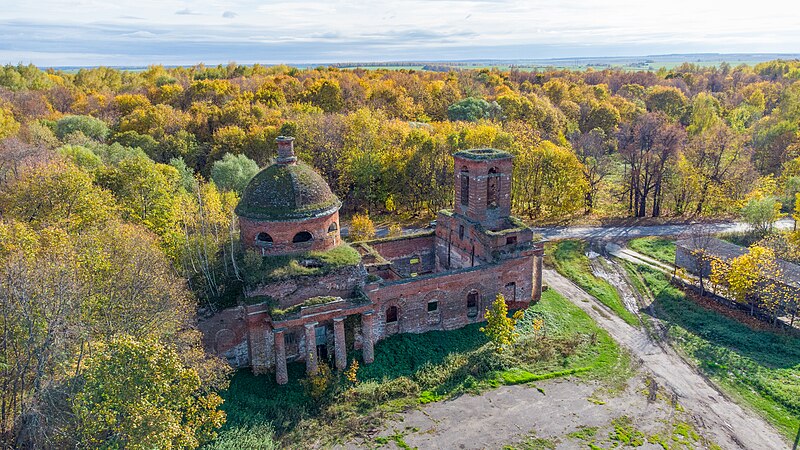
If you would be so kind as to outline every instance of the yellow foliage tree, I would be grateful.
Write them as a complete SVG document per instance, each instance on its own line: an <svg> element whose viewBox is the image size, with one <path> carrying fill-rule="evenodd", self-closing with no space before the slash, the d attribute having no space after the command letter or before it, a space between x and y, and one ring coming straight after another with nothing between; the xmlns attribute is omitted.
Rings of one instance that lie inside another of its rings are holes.
<svg viewBox="0 0 800 450"><path fill-rule="evenodd" d="M367 214L357 214L352 217L349 233L351 240L356 241L368 240L375 236L376 232L374 224Z"/></svg>
<svg viewBox="0 0 800 450"><path fill-rule="evenodd" d="M486 326L480 328L480 331L484 333L490 340L494 347L496 353L500 353L509 345L513 344L518 337L515 328L517 322L523 315L523 311L517 311L512 317L508 317L508 311L504 296L498 293L491 307L486 310L484 317L487 321Z"/></svg>
<svg viewBox="0 0 800 450"><path fill-rule="evenodd" d="M735 258L727 265L719 261L712 261L712 281L716 284L720 284L726 287L728 293L736 302L748 304L752 315L757 305L762 307L774 315L782 302L774 280L782 274L772 249L753 244L749 249L748 253Z"/></svg>

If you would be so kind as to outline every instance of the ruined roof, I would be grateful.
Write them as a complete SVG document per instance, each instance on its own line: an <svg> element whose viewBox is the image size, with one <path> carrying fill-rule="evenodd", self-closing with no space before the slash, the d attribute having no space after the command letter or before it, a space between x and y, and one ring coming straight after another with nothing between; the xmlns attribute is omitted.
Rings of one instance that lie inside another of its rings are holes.
<svg viewBox="0 0 800 450"><path fill-rule="evenodd" d="M249 182L235 211L239 216L255 220L280 221L289 221L307 219L332 213L340 208L341 203L324 180L313 168L301 162L294 164L274 164L262 170Z"/></svg>
<svg viewBox="0 0 800 450"><path fill-rule="evenodd" d="M457 157L474 160L491 160L513 158L512 154L502 150L491 148L477 148L473 149L468 149L457 152L452 156Z"/></svg>

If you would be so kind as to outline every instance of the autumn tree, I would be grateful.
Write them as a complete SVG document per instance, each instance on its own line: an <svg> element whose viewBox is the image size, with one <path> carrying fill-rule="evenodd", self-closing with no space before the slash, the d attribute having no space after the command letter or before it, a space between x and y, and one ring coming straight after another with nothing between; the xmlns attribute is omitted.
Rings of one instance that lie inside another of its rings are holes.
<svg viewBox="0 0 800 450"><path fill-rule="evenodd" d="M352 241L361 241L370 239L374 237L376 233L376 231L373 223L367 214L357 214L352 217L349 232L349 236Z"/></svg>
<svg viewBox="0 0 800 450"><path fill-rule="evenodd" d="M493 346L496 353L501 353L507 347L515 342L519 335L515 331L516 322L524 315L522 311L516 311L512 317L508 317L508 310L504 296L498 293L490 308L485 311L484 317L487 321L486 325L480 328L480 331L484 333L489 339Z"/></svg>
<svg viewBox="0 0 800 450"><path fill-rule="evenodd" d="M583 166L573 153L547 140L530 146L522 144L516 147L515 152L516 158L514 168L513 200L515 209L530 217L553 218L562 218L573 214L583 208L587 194L590 188L583 174Z"/></svg>
<svg viewBox="0 0 800 450"><path fill-rule="evenodd" d="M627 165L627 191L629 211L637 217L646 217L648 210L648 201L652 202L652 216L657 217L661 215L661 209L664 191L664 178L668 165L682 146L685 138L685 133L680 126L671 123L667 117L661 114L647 114L642 116L633 124L623 127L618 136L620 154Z"/></svg>
<svg viewBox="0 0 800 450"><path fill-rule="evenodd" d="M204 392L197 371L184 365L176 351L153 340L136 340L129 336L122 335L98 347L86 363L86 368L82 375L82 385L74 400L74 412L78 420L79 446L113 448L146 449L152 448L173 449L194 449L216 437L216 430L225 422L225 414L218 409L223 400L215 393Z"/></svg>
<svg viewBox="0 0 800 450"><path fill-rule="evenodd" d="M736 191L735 186L743 183L747 183L751 170L749 155L741 137L728 127L720 123L716 122L706 127L699 128L696 134L690 138L684 152L689 168L685 176L693 179L697 186L696 193L697 198L694 212L699 215L704 214L710 199L712 204L718 208L725 205L725 200L731 200L731 193Z"/></svg>
<svg viewBox="0 0 800 450"><path fill-rule="evenodd" d="M772 249L754 245L749 248L747 253L731 260L728 264L718 261L712 265L712 277L717 284L722 284L726 289L729 295L737 302L749 305L751 315L753 315L757 306L761 306L775 318L780 304L779 292L777 288L777 282L782 272Z"/></svg>
<svg viewBox="0 0 800 450"><path fill-rule="evenodd" d="M611 174L613 166L610 153L611 149L605 133L602 129L596 128L587 133L574 133L569 137L575 154L582 165L582 171L588 186L585 198L585 212L591 212L595 205L596 198L602 182L607 176Z"/></svg>

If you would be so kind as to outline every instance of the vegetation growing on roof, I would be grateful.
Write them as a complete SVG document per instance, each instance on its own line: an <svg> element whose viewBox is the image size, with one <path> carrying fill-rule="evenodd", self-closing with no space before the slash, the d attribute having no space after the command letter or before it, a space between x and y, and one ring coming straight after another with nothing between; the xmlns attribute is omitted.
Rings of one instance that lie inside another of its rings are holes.
<svg viewBox="0 0 800 450"><path fill-rule="evenodd" d="M476 148L459 151L455 153L454 156L475 160L489 160L498 159L513 158L512 154L502 150L491 148Z"/></svg>
<svg viewBox="0 0 800 450"><path fill-rule="evenodd" d="M247 275L247 283L252 286L299 276L320 276L345 267L358 265L361 261L361 256L358 251L345 243L329 250L323 251L314 251L289 255L279 255L263 257L260 261L256 260L252 267L246 267L244 271Z"/></svg>
<svg viewBox="0 0 800 450"><path fill-rule="evenodd" d="M241 200L236 208L236 213L240 216L258 220L294 220L313 217L339 208L342 204L339 200L331 191L329 186L315 170L301 161L294 165L284 165L274 164L259 172L250 182L245 189Z"/></svg>

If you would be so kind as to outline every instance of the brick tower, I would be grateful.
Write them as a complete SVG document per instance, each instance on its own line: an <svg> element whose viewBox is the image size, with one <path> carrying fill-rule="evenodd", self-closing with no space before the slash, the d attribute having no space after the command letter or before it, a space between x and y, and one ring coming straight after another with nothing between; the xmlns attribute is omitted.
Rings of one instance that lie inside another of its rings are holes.
<svg viewBox="0 0 800 450"><path fill-rule="evenodd" d="M455 174L455 204L454 211L480 224L486 229L495 231L506 227L511 210L511 194L512 154L495 149L485 148L461 151L454 154Z"/></svg>

